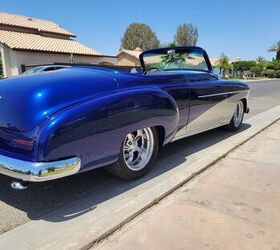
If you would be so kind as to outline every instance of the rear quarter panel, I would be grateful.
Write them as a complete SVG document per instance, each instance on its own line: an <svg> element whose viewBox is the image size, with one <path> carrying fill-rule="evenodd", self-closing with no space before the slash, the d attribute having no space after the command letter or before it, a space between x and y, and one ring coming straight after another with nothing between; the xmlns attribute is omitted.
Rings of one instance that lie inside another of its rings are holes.
<svg viewBox="0 0 280 250"><path fill-rule="evenodd" d="M82 171L92 168L106 165L116 161L118 157L122 141L128 133L141 128L156 126L163 126L165 133L165 142L170 141L176 132L179 119L178 110L175 102L172 97L160 89L148 88L136 88L113 93L81 104L62 111L53 116L43 124L42 123L39 136L38 153L38 161L49 161L74 156L80 157L82 161Z"/></svg>

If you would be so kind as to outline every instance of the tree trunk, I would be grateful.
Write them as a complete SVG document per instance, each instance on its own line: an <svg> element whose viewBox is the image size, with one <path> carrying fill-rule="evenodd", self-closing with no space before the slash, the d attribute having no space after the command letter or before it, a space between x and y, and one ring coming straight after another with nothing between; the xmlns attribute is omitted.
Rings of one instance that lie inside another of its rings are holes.
<svg viewBox="0 0 280 250"><path fill-rule="evenodd" d="M278 52L277 50L276 59L276 60L280 60L280 49Z"/></svg>

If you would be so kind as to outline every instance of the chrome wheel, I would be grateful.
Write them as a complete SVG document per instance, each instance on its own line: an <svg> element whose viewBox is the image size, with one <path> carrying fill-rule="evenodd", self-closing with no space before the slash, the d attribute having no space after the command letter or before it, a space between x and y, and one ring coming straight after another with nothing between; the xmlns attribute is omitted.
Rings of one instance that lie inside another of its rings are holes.
<svg viewBox="0 0 280 250"><path fill-rule="evenodd" d="M133 171L137 171L141 170L146 167L146 166L149 162L153 154L154 148L154 138L152 130L149 128L144 128L146 129L141 129L131 133L129 133L125 139L123 149L123 156L126 164L129 169Z"/></svg>
<svg viewBox="0 0 280 250"><path fill-rule="evenodd" d="M233 120L235 127L238 127L241 123L243 119L244 111L243 102L241 101L239 101L236 108L233 118Z"/></svg>

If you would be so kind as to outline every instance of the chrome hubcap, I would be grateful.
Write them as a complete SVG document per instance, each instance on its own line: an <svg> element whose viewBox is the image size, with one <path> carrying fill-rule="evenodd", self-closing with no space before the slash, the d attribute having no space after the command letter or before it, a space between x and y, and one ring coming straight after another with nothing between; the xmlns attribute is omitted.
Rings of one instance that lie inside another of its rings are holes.
<svg viewBox="0 0 280 250"><path fill-rule="evenodd" d="M154 139L152 131L150 128L144 128L146 129L141 129L134 132L128 134L124 142L123 153L124 158L127 166L130 169L134 171L138 171L143 169L148 163L150 160L152 156L154 148Z"/></svg>
<svg viewBox="0 0 280 250"><path fill-rule="evenodd" d="M243 105L242 101L239 101L236 108L233 119L234 123L235 126L238 127L242 121L244 111L243 109Z"/></svg>

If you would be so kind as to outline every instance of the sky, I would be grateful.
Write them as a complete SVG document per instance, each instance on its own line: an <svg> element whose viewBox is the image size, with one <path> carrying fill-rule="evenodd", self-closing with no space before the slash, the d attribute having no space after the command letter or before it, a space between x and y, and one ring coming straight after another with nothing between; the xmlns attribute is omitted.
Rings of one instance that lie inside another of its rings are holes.
<svg viewBox="0 0 280 250"><path fill-rule="evenodd" d="M51 20L76 34L80 42L107 55L114 55L119 51L121 39L128 25L133 22L145 23L155 31L159 39L163 43L171 42L174 38L177 26L184 23L191 23L198 27L199 36L197 45L205 48L210 57L219 57L223 52L231 58L239 57L244 60L253 59L260 56L270 59L275 55L267 51L270 46L280 39L280 0L174 0L163 0L159 1L145 0L138 1L130 0L45 0L0 0L0 11L7 12Z"/></svg>

